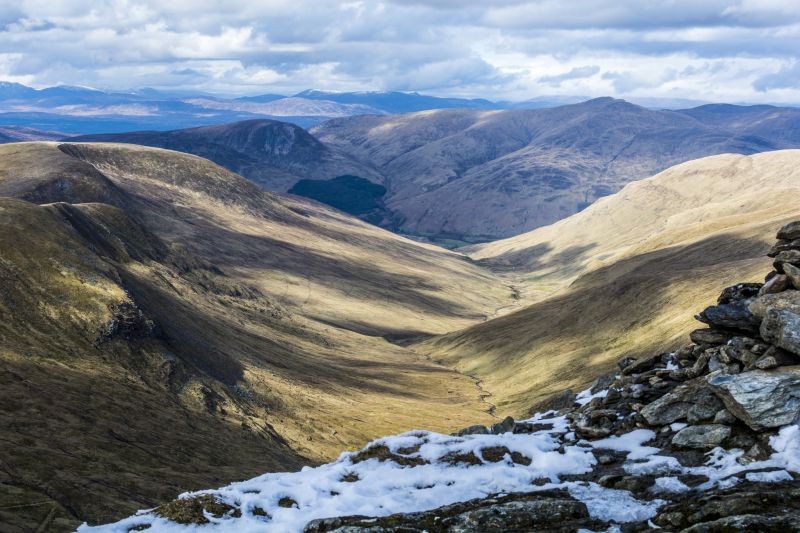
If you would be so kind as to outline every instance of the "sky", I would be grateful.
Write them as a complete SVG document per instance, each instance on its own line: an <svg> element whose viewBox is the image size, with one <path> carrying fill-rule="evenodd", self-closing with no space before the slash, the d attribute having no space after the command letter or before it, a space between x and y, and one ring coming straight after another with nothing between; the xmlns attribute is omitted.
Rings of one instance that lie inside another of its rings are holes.
<svg viewBox="0 0 800 533"><path fill-rule="evenodd" d="M217 0L0 0L0 79L38 87L66 84L118 90L146 87L214 93L222 95L289 94L308 88L342 91L396 90L503 100L522 100L547 95L685 98L707 101L800 103L800 0L409 0L405 1Z"/></svg>

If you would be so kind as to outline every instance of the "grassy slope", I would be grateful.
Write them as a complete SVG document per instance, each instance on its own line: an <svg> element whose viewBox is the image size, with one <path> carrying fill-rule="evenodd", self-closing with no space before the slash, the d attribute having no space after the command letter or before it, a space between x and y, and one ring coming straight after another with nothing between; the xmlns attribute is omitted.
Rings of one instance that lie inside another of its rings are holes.
<svg viewBox="0 0 800 533"><path fill-rule="evenodd" d="M500 413L521 413L543 399L568 387L580 390L599 374L612 369L619 358L647 354L685 343L688 331L699 326L685 310L700 310L714 301L722 287L746 279L758 281L769 261L763 257L778 227L799 215L795 199L800 191L800 151L781 151L750 156L721 155L681 164L651 178L628 185L620 193L601 200L583 212L555 224L520 236L471 248L472 257L503 273L520 288L526 308L479 325L430 340L417 348L440 361L482 379Z"/></svg>
<svg viewBox="0 0 800 533"><path fill-rule="evenodd" d="M1 401L14 407L1 413L4 434L0 444L0 519L5 506L44 502L13 513L21 530L38 524L54 505L56 525L74 524L75 519L108 520L174 497L178 492L330 458L375 436L415 427L448 430L490 418L474 382L383 339L441 333L473 323L500 306L511 294L501 281L453 253L413 243L314 203L277 197L200 158L162 150L116 145L68 145L33 143L0 146L0 198L0 221ZM157 326L153 331L131 328L106 338L102 336L121 304L134 304Z"/></svg>

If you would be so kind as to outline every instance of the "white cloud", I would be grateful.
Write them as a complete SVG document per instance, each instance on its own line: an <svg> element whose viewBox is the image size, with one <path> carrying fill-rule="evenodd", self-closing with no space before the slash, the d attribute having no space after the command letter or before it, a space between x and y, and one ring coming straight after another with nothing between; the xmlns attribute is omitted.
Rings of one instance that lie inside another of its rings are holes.
<svg viewBox="0 0 800 533"><path fill-rule="evenodd" d="M7 5L0 0L0 78L43 86L64 83L115 89L150 86L245 94L264 92L292 92L310 87L340 90L369 89L423 90L434 93L519 99L565 90L589 96L661 96L738 101L800 102L796 57L800 44L800 4L795 0L577 0L567 3L560 0L352 0L339 2L312 0L169 0L20 0Z"/></svg>

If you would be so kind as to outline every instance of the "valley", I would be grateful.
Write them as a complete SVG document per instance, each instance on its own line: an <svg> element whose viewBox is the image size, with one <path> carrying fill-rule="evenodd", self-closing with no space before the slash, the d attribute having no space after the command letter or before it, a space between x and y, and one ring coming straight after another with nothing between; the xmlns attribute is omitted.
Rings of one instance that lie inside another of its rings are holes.
<svg viewBox="0 0 800 533"><path fill-rule="evenodd" d="M128 145L25 143L0 146L2 292L0 296L3 392L3 414L1 502L27 505L25 514L2 515L23 530L37 525L52 508L60 529L83 521L103 522L171 498L180 492L271 470L288 470L330 459L381 434L417 426L448 430L476 420L491 420L490 409L472 380L395 344L401 339L442 333L479 321L510 297L510 289L500 279L457 254L403 239L318 204L274 195L204 159L180 153Z"/></svg>

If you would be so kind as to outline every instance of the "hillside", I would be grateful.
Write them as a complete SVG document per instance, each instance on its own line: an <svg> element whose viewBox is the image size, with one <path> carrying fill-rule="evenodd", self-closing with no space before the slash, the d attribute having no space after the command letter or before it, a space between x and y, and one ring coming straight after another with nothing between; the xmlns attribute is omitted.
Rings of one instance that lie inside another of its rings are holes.
<svg viewBox="0 0 800 533"><path fill-rule="evenodd" d="M774 108L784 119L784 128L756 128L732 122L701 121L689 112L655 111L610 98L600 98L587 102L548 109L486 111L462 109L433 111L391 116L361 116L330 120L310 130L322 142L375 167L384 175L388 191L385 201L402 232L475 241L511 236L564 219L634 180L641 179L676 164L700 157L723 153L749 154L778 148L797 147L799 139L787 137L781 130L800 123L795 110Z"/></svg>
<svg viewBox="0 0 800 533"><path fill-rule="evenodd" d="M164 148L194 154L211 160L220 165L249 179L270 191L287 192L299 179L312 179L327 180L341 175L354 174L375 182L383 181L381 175L370 167L324 145L302 128L289 123L271 120L252 120L235 123L160 132L153 131L81 136L68 139L73 142L117 142Z"/></svg>
<svg viewBox="0 0 800 533"><path fill-rule="evenodd" d="M188 532L202 528L216 532L335 533L439 533L627 531L798 533L800 526L800 342L800 219L776 229L778 240L768 254L774 261L766 283L737 283L726 288L696 316L704 326L691 332L675 351L643 353L640 358L625 358L578 395L565 390L548 410L519 421L509 417L490 427L476 424L449 435L418 430L378 439L360 450L342 454L336 461L297 472L271 473L215 489L184 493L174 501L107 525L80 527L79 533L126 533L132 530Z"/></svg>
<svg viewBox="0 0 800 533"><path fill-rule="evenodd" d="M760 281L767 261L763 256L770 243L774 228L799 213L795 199L800 189L800 151L788 150L747 156L721 155L680 164L648 179L629 184L623 190L558 223L513 238L474 247L469 254L480 263L506 275L520 290L523 309L461 331L442 336L417 347L437 360L483 380L501 414L518 414L568 388L579 390L622 358L674 348L693 326L692 316L674 310L694 308L697 302L713 299L722 288L737 281Z"/></svg>
<svg viewBox="0 0 800 533"><path fill-rule="evenodd" d="M505 284L457 255L409 241L316 204L271 194L204 159L175 152L127 145L62 143L21 143L0 146L0 276L3 280L0 296L0 365L3 438L0 442L0 522L24 532L49 521L55 531L68 530L83 520L108 521L167 500L183 491L270 471L290 470L335 457L344 448L356 447L381 434L413 427L450 430L475 419L492 420L474 381L423 359L390 341L440 333L479 321L510 299Z"/></svg>

